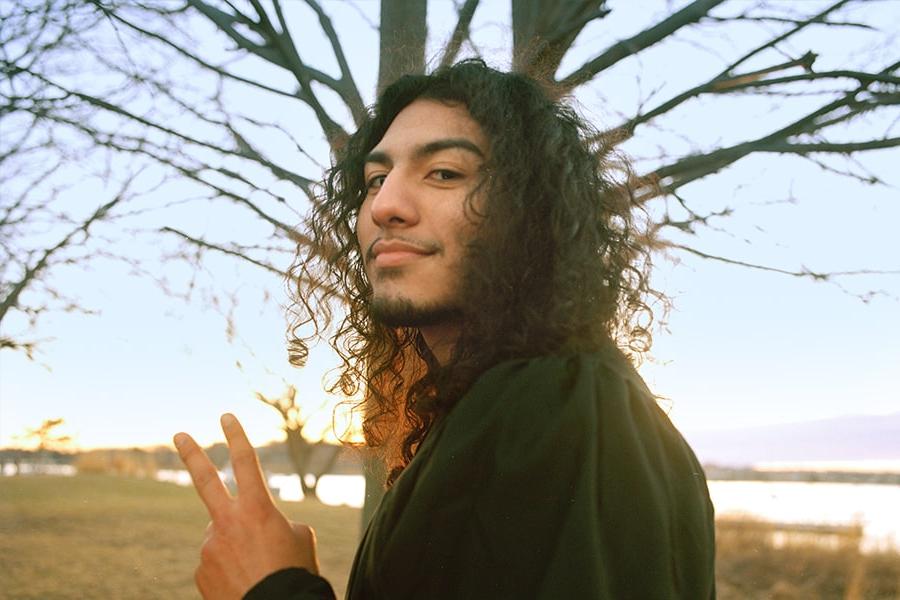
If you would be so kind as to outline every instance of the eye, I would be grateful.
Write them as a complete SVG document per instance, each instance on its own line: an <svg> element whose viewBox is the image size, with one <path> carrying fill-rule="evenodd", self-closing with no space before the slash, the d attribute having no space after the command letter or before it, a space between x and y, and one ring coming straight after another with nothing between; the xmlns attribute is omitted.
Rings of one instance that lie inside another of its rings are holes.
<svg viewBox="0 0 900 600"><path fill-rule="evenodd" d="M376 192L383 184L387 174L379 174L369 177L366 181L366 188L368 193Z"/></svg>
<svg viewBox="0 0 900 600"><path fill-rule="evenodd" d="M449 181L461 178L462 174L455 171L450 170L446 169L437 169L433 171L432 170L431 175L441 181Z"/></svg>

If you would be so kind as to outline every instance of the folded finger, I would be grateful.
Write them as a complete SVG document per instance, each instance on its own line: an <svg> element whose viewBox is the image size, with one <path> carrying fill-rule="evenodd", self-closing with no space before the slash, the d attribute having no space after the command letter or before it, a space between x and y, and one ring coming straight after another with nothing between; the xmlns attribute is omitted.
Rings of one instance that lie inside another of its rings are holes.
<svg viewBox="0 0 900 600"><path fill-rule="evenodd" d="M173 439L180 458L184 464L191 477L194 486L201 500L206 507L213 521L225 511L231 500L230 495L221 480L217 470L209 458L199 445L187 433L177 433Z"/></svg>

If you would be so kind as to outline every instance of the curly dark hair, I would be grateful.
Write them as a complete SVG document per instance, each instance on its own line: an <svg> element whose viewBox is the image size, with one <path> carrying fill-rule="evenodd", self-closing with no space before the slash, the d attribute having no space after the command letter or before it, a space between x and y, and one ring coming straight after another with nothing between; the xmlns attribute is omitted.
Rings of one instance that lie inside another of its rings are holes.
<svg viewBox="0 0 900 600"><path fill-rule="evenodd" d="M482 372L503 360L615 348L629 356L638 356L650 347L653 315L648 300L658 296L648 285L650 240L632 191L635 181L627 164L575 111L527 76L494 70L478 60L468 60L427 75L405 76L386 89L364 123L339 152L323 183L323 191L308 219L306 235L290 271L291 310L290 361L297 366L305 362L309 343L331 330L331 343L344 361L330 390L355 397L363 389L363 428L367 445L380 448L389 467L389 485L409 461L433 424L448 412ZM374 320L370 312L371 289L355 233L357 214L366 195L364 158L382 138L395 117L415 99L429 99L465 107L490 141L479 187L468 199L467 210L475 193L487 200L478 209L481 218L476 240L470 244L461 298L475 299L464 303L461 331L450 361L439 365L416 328L387 326Z"/></svg>

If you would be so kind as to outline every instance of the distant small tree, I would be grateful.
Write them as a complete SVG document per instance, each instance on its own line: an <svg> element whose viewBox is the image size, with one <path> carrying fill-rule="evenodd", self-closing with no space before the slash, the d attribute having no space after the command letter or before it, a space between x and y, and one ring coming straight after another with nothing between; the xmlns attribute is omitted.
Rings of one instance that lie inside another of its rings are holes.
<svg viewBox="0 0 900 600"><path fill-rule="evenodd" d="M63 418L45 419L40 426L33 428L26 428L24 433L13 437L13 439L29 445L36 441L37 445L31 459L41 463L56 462L50 459L55 455L65 450L71 445L73 438L69 435L59 433L57 429L65 423ZM13 461L14 467L13 472L18 475L21 471L21 466L19 462L20 457L16 456Z"/></svg>
<svg viewBox="0 0 900 600"><path fill-rule="evenodd" d="M299 477L302 490L305 498L317 498L317 486L321 476L332 470L342 447L320 441L312 442L302 434L309 424L309 416L313 411L305 410L298 404L296 387L289 384L283 394L276 397L268 397L259 392L255 395L260 401L274 408L282 418L282 428L286 435L286 446L290 462ZM318 437L323 437L324 431ZM309 481L306 476L312 476Z"/></svg>
<svg viewBox="0 0 900 600"><path fill-rule="evenodd" d="M70 446L73 440L71 436L57 433L57 428L64 424L64 418L45 419L39 427L26 429L26 433L16 438L26 440L37 440L37 450L39 453L62 450Z"/></svg>

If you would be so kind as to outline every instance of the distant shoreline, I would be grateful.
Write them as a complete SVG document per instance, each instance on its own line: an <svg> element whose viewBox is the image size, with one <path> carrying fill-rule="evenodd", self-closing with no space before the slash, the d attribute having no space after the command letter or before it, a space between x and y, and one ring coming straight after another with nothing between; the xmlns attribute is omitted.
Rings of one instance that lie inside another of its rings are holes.
<svg viewBox="0 0 900 600"><path fill-rule="evenodd" d="M707 479L711 481L760 481L801 482L812 483L817 482L832 483L900 485L900 472L892 471L838 470L822 470L761 467L734 467L719 465L704 465L704 469Z"/></svg>

